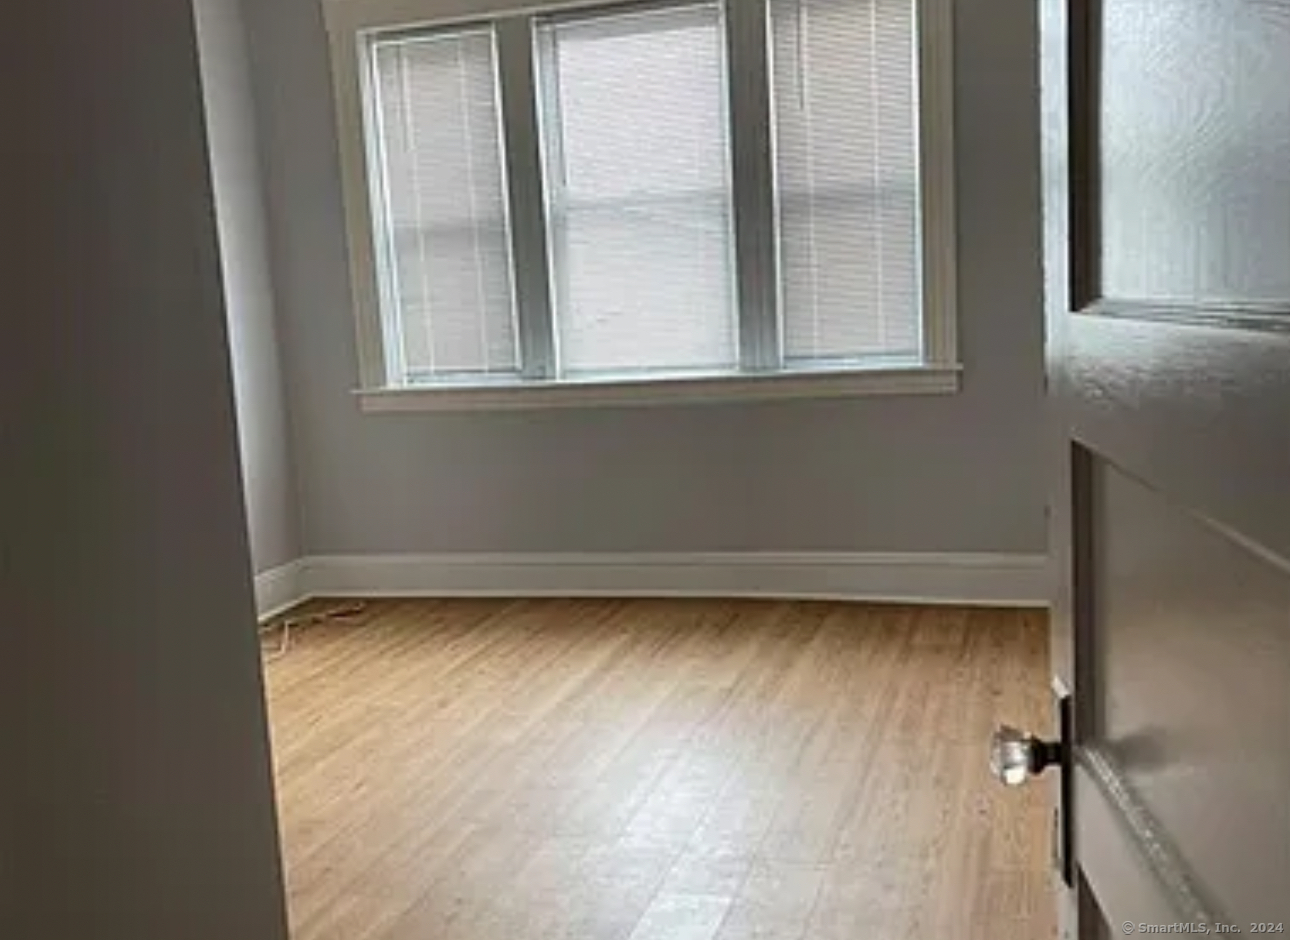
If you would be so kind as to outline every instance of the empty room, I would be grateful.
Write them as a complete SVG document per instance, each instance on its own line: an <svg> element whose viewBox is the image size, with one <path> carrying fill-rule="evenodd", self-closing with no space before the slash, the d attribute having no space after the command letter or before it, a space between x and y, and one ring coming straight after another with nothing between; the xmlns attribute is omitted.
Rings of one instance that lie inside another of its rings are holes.
<svg viewBox="0 0 1290 940"><path fill-rule="evenodd" d="M1141 933L1284 934L1290 911L1290 1L1264 0L49 0L15 9L7 38L5 173L4 594L14 605L0 656L4 769L0 771L0 936L20 940L1085 940Z"/></svg>

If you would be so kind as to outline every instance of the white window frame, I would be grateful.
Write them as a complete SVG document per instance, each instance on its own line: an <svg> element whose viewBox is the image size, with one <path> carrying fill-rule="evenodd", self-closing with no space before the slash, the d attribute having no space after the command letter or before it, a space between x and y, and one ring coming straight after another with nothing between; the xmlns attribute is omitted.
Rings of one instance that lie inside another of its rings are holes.
<svg viewBox="0 0 1290 940"><path fill-rule="evenodd" d="M708 375L552 379L552 324L541 186L541 172L529 17L570 9L605 8L635 4L641 0L558 0L536 4L522 0L322 0L329 37L361 386L355 391L364 412L495 409L849 396L875 394L944 394L958 391L961 371L957 348L953 111L952 0L915 0L917 14L923 354L921 361L898 364L858 362L845 368L780 368L775 335L778 295L767 0L725 0L741 371ZM368 91L367 43L372 33L481 24L497 20L498 76L503 88L504 160L513 235L513 265L523 371L515 380L492 378L410 386L392 382L386 367L389 337L382 313L372 188L380 178L364 116Z"/></svg>

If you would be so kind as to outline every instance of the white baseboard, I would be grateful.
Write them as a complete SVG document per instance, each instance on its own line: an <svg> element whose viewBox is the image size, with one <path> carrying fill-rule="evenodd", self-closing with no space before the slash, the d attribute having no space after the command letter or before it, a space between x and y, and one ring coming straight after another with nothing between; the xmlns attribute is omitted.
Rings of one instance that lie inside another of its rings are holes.
<svg viewBox="0 0 1290 940"><path fill-rule="evenodd" d="M315 596L585 596L805 598L1012 606L1046 606L1048 599L1046 560L1043 555L959 553L809 553L469 554L313 556L269 573L256 585L263 612ZM283 600L292 582L296 595Z"/></svg>
<svg viewBox="0 0 1290 940"><path fill-rule="evenodd" d="M254 589L258 618L262 622L270 619L308 598L301 579L307 563L307 559L299 559L256 575L254 582Z"/></svg>

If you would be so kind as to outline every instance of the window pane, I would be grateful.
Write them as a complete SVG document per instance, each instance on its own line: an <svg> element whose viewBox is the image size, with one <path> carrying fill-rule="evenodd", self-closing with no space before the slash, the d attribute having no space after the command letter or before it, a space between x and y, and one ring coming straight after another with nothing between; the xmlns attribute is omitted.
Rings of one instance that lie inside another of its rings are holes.
<svg viewBox="0 0 1290 940"><path fill-rule="evenodd" d="M771 0L774 133L784 357L787 361L841 360L878 356L916 358L921 348L921 307L914 0Z"/></svg>
<svg viewBox="0 0 1290 940"><path fill-rule="evenodd" d="M514 373L518 366L492 30L483 30L379 40L374 44L374 117L383 193L378 207L384 314L394 350L395 378L407 381L455 374Z"/></svg>
<svg viewBox="0 0 1290 940"><path fill-rule="evenodd" d="M563 373L729 368L739 362L734 309L728 134L721 15L717 4L705 4L545 22L538 28L544 162L559 365Z"/></svg>

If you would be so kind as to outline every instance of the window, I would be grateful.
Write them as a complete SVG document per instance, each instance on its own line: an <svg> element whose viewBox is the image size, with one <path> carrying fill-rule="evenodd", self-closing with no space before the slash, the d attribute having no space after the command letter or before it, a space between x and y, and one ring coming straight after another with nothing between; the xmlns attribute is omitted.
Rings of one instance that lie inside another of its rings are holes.
<svg viewBox="0 0 1290 940"><path fill-rule="evenodd" d="M445 376L517 372L519 360L514 323L507 220L491 29L472 30L373 42L372 134L377 167L381 294L393 373L411 382Z"/></svg>
<svg viewBox="0 0 1290 940"><path fill-rule="evenodd" d="M915 99L914 9L908 0L770 0L777 222L784 357L786 362L845 361L870 357L915 358L921 353L918 227L919 191Z"/></svg>
<svg viewBox="0 0 1290 940"><path fill-rule="evenodd" d="M956 389L948 0L628 0L568 8L495 0L430 0L328 0L365 406L376 410L690 398L945 391Z"/></svg>
<svg viewBox="0 0 1290 940"><path fill-rule="evenodd" d="M544 171L559 372L596 374L654 370L727 369L738 368L731 201L720 8L715 3L542 22L537 28Z"/></svg>

